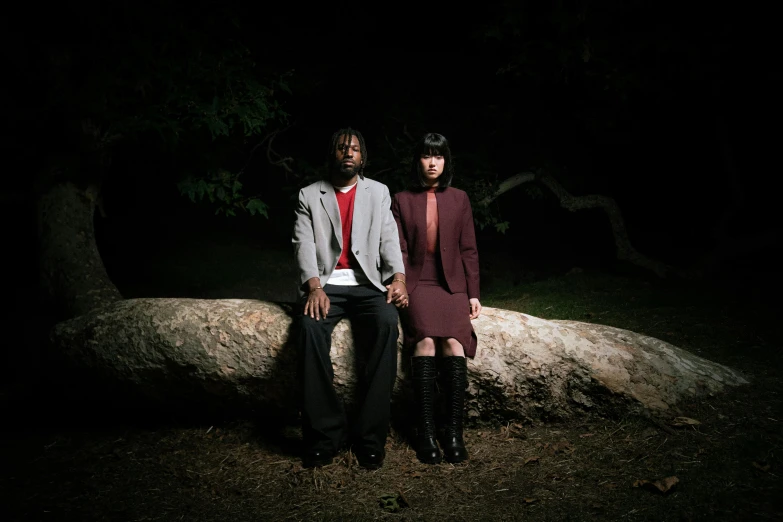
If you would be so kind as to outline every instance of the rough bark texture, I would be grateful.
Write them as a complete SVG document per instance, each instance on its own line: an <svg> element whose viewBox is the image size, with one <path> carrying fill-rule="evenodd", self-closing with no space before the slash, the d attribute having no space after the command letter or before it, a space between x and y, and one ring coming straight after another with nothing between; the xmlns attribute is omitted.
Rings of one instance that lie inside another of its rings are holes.
<svg viewBox="0 0 783 522"><path fill-rule="evenodd" d="M39 270L42 290L55 309L57 317L68 318L80 315L122 299L120 293L108 276L96 245L93 221L93 215L98 195L97 190L80 190L75 185L69 183L55 185L38 199Z"/></svg>
<svg viewBox="0 0 783 522"><path fill-rule="evenodd" d="M115 382L127 383L143 394L161 402L218 404L230 409L293 412L297 409L296 360L291 311L274 303L245 300L135 299L122 301L59 324L53 334L54 347L76 365ZM718 392L726 387L748 382L736 371L704 359L655 338L600 325L568 321L550 321L515 312L485 307L482 316L474 322L479 341L478 354L469 363L468 416L474 420L543 419L565 418L582 413L619 414L630 412L666 413L682 399ZM350 405L355 390L354 353L349 321L342 321L334 330L332 352L336 388ZM400 356L396 401L405 396L407 357Z"/></svg>

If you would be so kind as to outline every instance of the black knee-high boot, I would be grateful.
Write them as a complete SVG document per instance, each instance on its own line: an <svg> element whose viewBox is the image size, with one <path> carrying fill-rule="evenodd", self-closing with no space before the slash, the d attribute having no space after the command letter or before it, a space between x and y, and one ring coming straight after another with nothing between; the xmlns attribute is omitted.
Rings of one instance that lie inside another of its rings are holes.
<svg viewBox="0 0 783 522"><path fill-rule="evenodd" d="M434 406L435 385L437 372L435 357L431 356L411 357L414 394L418 412L418 431L415 441L417 458L422 462L428 464L433 464L441 462L442 458L437 444L436 437Z"/></svg>
<svg viewBox="0 0 783 522"><path fill-rule="evenodd" d="M441 442L444 458L451 463L461 462L469 458L463 439L463 422L465 395L465 391L467 383L467 373L466 358L461 356L443 357L443 376L446 405L446 419L443 438Z"/></svg>

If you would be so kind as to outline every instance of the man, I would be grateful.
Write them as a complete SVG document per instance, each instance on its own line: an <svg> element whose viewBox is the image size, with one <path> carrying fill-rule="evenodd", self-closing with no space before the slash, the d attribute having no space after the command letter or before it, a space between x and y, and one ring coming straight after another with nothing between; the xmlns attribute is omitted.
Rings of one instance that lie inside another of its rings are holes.
<svg viewBox="0 0 783 522"><path fill-rule="evenodd" d="M363 172L367 162L366 146L361 133L349 128L336 131L331 141L329 180L318 181L300 190L292 241L300 275L299 296L303 311L299 325L298 339L303 397L302 396L303 466L308 467L328 465L345 442L350 442L360 466L377 470L383 463L390 418L390 404L397 368L398 309L407 306L408 298L397 227L390 209L391 200L388 188L384 184L365 178ZM349 429L341 402L333 386L333 371L330 357L331 335L335 325L344 317L351 318L356 349L365 352L366 365L359 377L360 397L357 422Z"/></svg>

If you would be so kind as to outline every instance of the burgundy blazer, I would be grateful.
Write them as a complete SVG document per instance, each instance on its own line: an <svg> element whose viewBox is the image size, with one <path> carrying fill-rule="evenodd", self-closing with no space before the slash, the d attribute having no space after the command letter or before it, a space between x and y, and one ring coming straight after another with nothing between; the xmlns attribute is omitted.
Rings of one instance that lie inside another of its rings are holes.
<svg viewBox="0 0 783 522"><path fill-rule="evenodd" d="M442 192L435 192L438 206L438 238L443 270L449 291L453 293L467 293L468 297L480 299L479 282L479 264L472 210L467 192L449 186ZM394 195L391 207L398 229L406 277L406 286L409 293L413 292L419 279L426 254L426 219L427 193L423 191L403 191Z"/></svg>

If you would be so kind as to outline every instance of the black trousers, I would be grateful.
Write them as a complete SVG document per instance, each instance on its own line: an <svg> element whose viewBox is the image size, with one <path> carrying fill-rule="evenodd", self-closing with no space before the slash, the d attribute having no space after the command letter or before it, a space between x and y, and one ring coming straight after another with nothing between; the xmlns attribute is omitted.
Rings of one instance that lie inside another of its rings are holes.
<svg viewBox="0 0 783 522"><path fill-rule="evenodd" d="M299 352L299 374L302 386L302 428L305 451L320 450L337 452L345 441L369 451L378 451L384 448L390 424L390 404L397 371L398 314L395 305L386 302L386 294L371 286L343 286L326 284L324 290L331 301L328 316L317 321L309 316L301 315L298 340ZM333 370L330 355L332 330L343 317L351 319L357 358L364 362L358 376L358 414L355 424L349 428L343 405L333 386Z"/></svg>

